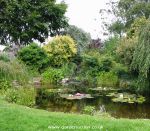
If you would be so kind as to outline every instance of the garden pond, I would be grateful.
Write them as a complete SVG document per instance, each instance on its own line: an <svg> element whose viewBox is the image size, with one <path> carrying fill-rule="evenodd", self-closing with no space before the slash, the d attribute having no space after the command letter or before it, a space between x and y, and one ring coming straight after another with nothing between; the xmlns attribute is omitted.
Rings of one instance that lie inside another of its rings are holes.
<svg viewBox="0 0 150 131"><path fill-rule="evenodd" d="M48 86L36 87L37 92L36 103L37 108L44 109L50 111L58 112L73 113L82 113L84 107L89 106L94 106L97 112L98 111L102 109L102 108L113 117L118 118L122 118L139 119L137 118L149 119L150 117L150 99L146 98L141 95L136 94L121 90L122 89L116 89L97 87L99 88L82 88L82 90L79 90L74 87L65 86L67 87L62 86L58 86L50 85L52 86Z"/></svg>

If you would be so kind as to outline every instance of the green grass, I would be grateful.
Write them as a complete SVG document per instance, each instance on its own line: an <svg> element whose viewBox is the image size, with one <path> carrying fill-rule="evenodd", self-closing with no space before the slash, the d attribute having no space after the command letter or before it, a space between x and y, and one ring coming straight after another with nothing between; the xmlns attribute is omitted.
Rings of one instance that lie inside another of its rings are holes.
<svg viewBox="0 0 150 131"><path fill-rule="evenodd" d="M79 128L81 128L81 126L90 126L90 128L88 129L75 129L78 131L82 131L87 130L92 131L96 131L100 130L104 131L108 130L109 131L149 131L150 129L150 120L142 120L138 119L134 120L124 119L115 119L111 118L107 119L101 118L85 115L69 114L52 112L44 111L45 110L32 109L24 106L20 106L15 104L11 104L4 101L0 100L0 130L3 131L48 131L46 130L52 131L59 130L67 131L70 129L62 129L63 127L68 126L75 126ZM61 129L53 129L47 128L50 126L56 126L60 128ZM96 126L102 128L100 129L91 129L91 128Z"/></svg>

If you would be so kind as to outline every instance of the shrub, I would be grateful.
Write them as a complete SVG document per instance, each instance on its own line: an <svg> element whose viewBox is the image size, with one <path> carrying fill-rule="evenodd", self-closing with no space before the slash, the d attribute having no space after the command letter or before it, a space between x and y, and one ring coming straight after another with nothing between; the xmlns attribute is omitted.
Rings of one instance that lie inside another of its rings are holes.
<svg viewBox="0 0 150 131"><path fill-rule="evenodd" d="M21 49L18 54L18 58L21 60L27 65L31 67L31 69L38 69L36 70L40 71L46 67L47 67L49 63L49 59L48 56L44 50L36 44L35 43L31 43L30 45Z"/></svg>
<svg viewBox="0 0 150 131"><path fill-rule="evenodd" d="M118 77L115 73L111 72L102 72L98 75L100 76L97 76L97 81L99 86L113 87L119 86L118 85L118 80L119 82Z"/></svg>
<svg viewBox="0 0 150 131"><path fill-rule="evenodd" d="M0 79L0 90L6 90L10 88L11 88L11 86L10 82L4 79Z"/></svg>
<svg viewBox="0 0 150 131"><path fill-rule="evenodd" d="M100 57L99 60L100 65L99 66L99 71L103 71L107 72L110 71L113 65L113 61L112 57L105 55L104 55Z"/></svg>
<svg viewBox="0 0 150 131"><path fill-rule="evenodd" d="M42 75L43 81L45 83L57 84L60 80L64 78L64 73L62 69L49 67Z"/></svg>
<svg viewBox="0 0 150 131"><path fill-rule="evenodd" d="M16 88L11 88L8 90L7 91L5 97L5 99L9 102L17 103L18 104L28 106L33 106L35 104L35 100L36 94L35 89L32 87L28 88L30 87L23 88L25 87L19 87L21 88L18 88L14 89Z"/></svg>
<svg viewBox="0 0 150 131"><path fill-rule="evenodd" d="M95 107L93 106L85 106L83 110L82 111L83 114L94 115L95 109Z"/></svg>
<svg viewBox="0 0 150 131"><path fill-rule="evenodd" d="M1 54L0 55L0 61L9 62L10 60L7 54L3 53Z"/></svg>
<svg viewBox="0 0 150 131"><path fill-rule="evenodd" d="M81 75L81 72L78 76L77 74L76 80L80 81L83 85L82 84L83 87L80 86L79 88L82 89L80 88L84 88L84 89L88 87L94 87L98 84L97 83L95 75L93 78L93 73L91 69L90 71L86 71L84 74L83 71Z"/></svg>
<svg viewBox="0 0 150 131"><path fill-rule="evenodd" d="M84 64L81 64L87 66L87 68L91 67L97 69L98 73L100 71L110 71L112 67L113 62L113 58L108 54L102 54L97 50L91 50L93 51L85 52L87 53L82 56L83 57L83 61L82 63Z"/></svg>
<svg viewBox="0 0 150 131"><path fill-rule="evenodd" d="M71 62L76 63L74 64L80 65L83 60L82 56L80 54L76 54L72 59Z"/></svg>
<svg viewBox="0 0 150 131"><path fill-rule="evenodd" d="M113 37L109 38L109 39L105 41L104 45L104 49L103 49L105 53L113 55L116 55L116 52L115 51L119 43L119 38L117 37Z"/></svg>
<svg viewBox="0 0 150 131"><path fill-rule="evenodd" d="M90 67L95 68L93 67L99 66L98 60L94 57L92 56L87 55L83 55L83 60L81 64L81 65L89 68Z"/></svg>
<svg viewBox="0 0 150 131"><path fill-rule="evenodd" d="M79 70L78 68L79 72L77 73L82 74L84 75L82 76L88 76L95 77L96 76L98 71L99 71L99 63L98 59L94 56L86 54L82 55L82 61L79 66Z"/></svg>
<svg viewBox="0 0 150 131"><path fill-rule="evenodd" d="M65 77L71 77L75 75L76 74L77 66L75 63L70 62L70 63L65 64L60 68L62 71Z"/></svg>
<svg viewBox="0 0 150 131"><path fill-rule="evenodd" d="M52 66L57 67L62 66L64 63L69 62L72 57L77 54L77 49L76 44L73 39L69 36L56 36L55 38L46 45L43 47L48 54L50 58Z"/></svg>
<svg viewBox="0 0 150 131"><path fill-rule="evenodd" d="M120 44L117 48L116 52L123 63L129 66L130 66L131 62L132 62L133 56L137 41L137 37L132 37L134 38L124 38L122 39Z"/></svg>
<svg viewBox="0 0 150 131"><path fill-rule="evenodd" d="M136 18L131 26L127 32L127 36L131 38L136 36L139 35L140 30L146 25L150 23L150 20L145 18L145 16L141 16L143 17Z"/></svg>
<svg viewBox="0 0 150 131"><path fill-rule="evenodd" d="M21 84L27 83L29 81L30 75L29 75L27 70L25 66L26 65L24 65L20 63L16 60L13 60L9 62L0 61L0 79L4 79L8 81L11 81L16 80Z"/></svg>
<svg viewBox="0 0 150 131"><path fill-rule="evenodd" d="M127 74L128 73L128 69L125 65L118 63L114 62L113 67L111 70L113 72L118 76L120 77Z"/></svg>

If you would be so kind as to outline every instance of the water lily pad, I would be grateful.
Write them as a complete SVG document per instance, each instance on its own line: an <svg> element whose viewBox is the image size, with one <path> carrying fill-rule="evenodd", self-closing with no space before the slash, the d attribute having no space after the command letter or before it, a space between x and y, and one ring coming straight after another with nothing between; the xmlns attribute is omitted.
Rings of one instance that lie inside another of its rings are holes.
<svg viewBox="0 0 150 131"><path fill-rule="evenodd" d="M60 94L60 97L63 98L70 100L80 99L89 98L94 98L89 94L78 95L68 94Z"/></svg>
<svg viewBox="0 0 150 131"><path fill-rule="evenodd" d="M117 89L109 87L99 87L95 88L90 88L90 90L95 91L118 91L120 89Z"/></svg>
<svg viewBox="0 0 150 131"><path fill-rule="evenodd" d="M145 102L145 97L144 97L140 95L133 94L125 92L123 93L119 93L113 92L115 93L110 93L105 96L111 97L113 102L129 103L141 103Z"/></svg>

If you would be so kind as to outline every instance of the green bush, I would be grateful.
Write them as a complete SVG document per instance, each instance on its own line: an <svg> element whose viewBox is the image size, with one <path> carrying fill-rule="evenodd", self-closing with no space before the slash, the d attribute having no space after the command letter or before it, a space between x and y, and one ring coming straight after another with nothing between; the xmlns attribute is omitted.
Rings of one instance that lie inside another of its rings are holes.
<svg viewBox="0 0 150 131"><path fill-rule="evenodd" d="M110 70L113 72L119 77L123 76L127 74L128 74L129 70L128 72L128 67L125 66L125 65L118 63L114 62L113 68Z"/></svg>
<svg viewBox="0 0 150 131"><path fill-rule="evenodd" d="M99 59L99 64L100 62L99 67L99 71L103 71L108 72L112 69L113 64L113 60L112 57L105 55L101 56Z"/></svg>
<svg viewBox="0 0 150 131"><path fill-rule="evenodd" d="M137 37L128 38L124 37L126 38L122 38L118 47L117 48L116 52L118 55L120 61L125 64L129 66L130 66L133 58L133 56L137 42Z"/></svg>
<svg viewBox="0 0 150 131"><path fill-rule="evenodd" d="M84 54L82 57L82 61L79 66L78 69L78 73L80 76L83 75L83 77L88 76L95 77L97 74L99 70L99 63L97 59L96 57L95 59L95 57Z"/></svg>
<svg viewBox="0 0 150 131"><path fill-rule="evenodd" d="M76 76L76 80L80 81L83 85L82 84L83 88L94 87L97 85L96 77L91 76L93 75L93 73L91 71L91 69L89 72L85 71L87 72L80 74ZM82 88L81 86L80 88ZM91 74L92 74L92 75L91 75Z"/></svg>
<svg viewBox="0 0 150 131"><path fill-rule="evenodd" d="M65 64L60 68L62 71L65 77L71 77L76 75L77 65L74 63L70 62L70 63Z"/></svg>
<svg viewBox="0 0 150 131"><path fill-rule="evenodd" d="M27 65L30 66L31 69L38 69L36 70L40 71L48 66L49 62L49 58L45 51L35 43L31 43L30 45L21 49L18 53L18 58L22 61Z"/></svg>
<svg viewBox="0 0 150 131"><path fill-rule="evenodd" d="M55 37L54 37L52 41L51 41L46 45L43 47L45 51L46 51L49 56L51 61L51 65L54 67L59 67L63 65L65 63L70 62L72 57L74 57L77 53L77 49L76 44L73 39L69 36L57 36Z"/></svg>
<svg viewBox="0 0 150 131"><path fill-rule="evenodd" d="M0 90L5 90L5 91L10 88L11 88L11 86L10 82L4 79L0 79Z"/></svg>
<svg viewBox="0 0 150 131"><path fill-rule="evenodd" d="M100 76L97 76L97 77L98 86L102 86L105 87L103 86L110 87L117 87L118 85L118 81L119 83L118 77L115 73L111 72L102 72L98 75Z"/></svg>
<svg viewBox="0 0 150 131"><path fill-rule="evenodd" d="M33 106L35 104L35 100L36 94L35 89L32 87L25 87L27 88L23 87L19 87L21 88L12 88L8 89L6 93L5 98L8 102L16 103L22 105L29 106Z"/></svg>
<svg viewBox="0 0 150 131"><path fill-rule="evenodd" d="M108 54L116 56L114 55L116 55L116 51L115 53L117 47L119 43L119 38L117 37L113 37L109 38L109 39L105 41L103 51Z"/></svg>
<svg viewBox="0 0 150 131"><path fill-rule="evenodd" d="M83 60L81 64L83 64L81 65L89 68L90 67L95 68L93 67L99 66L98 60L96 58L92 56L86 55L84 55L83 58Z"/></svg>
<svg viewBox="0 0 150 131"><path fill-rule="evenodd" d="M80 54L76 54L72 59L71 62L76 63L74 64L80 65L83 59L81 55Z"/></svg>
<svg viewBox="0 0 150 131"><path fill-rule="evenodd" d="M16 80L21 84L24 84L28 82L30 77L30 75L29 75L27 70L25 66L26 65L24 65L20 63L16 60L13 60L9 62L0 61L0 79L4 79L11 82L11 81Z"/></svg>
<svg viewBox="0 0 150 131"><path fill-rule="evenodd" d="M83 114L94 115L95 109L95 107L93 106L85 106L83 110L82 111Z"/></svg>
<svg viewBox="0 0 150 131"><path fill-rule="evenodd" d="M43 73L42 72L43 83L47 83L56 84L62 79L64 78L64 70L58 68L54 68L50 67Z"/></svg>
<svg viewBox="0 0 150 131"><path fill-rule="evenodd" d="M9 62L10 60L10 59L7 54L3 53L1 54L0 55L0 61Z"/></svg>

